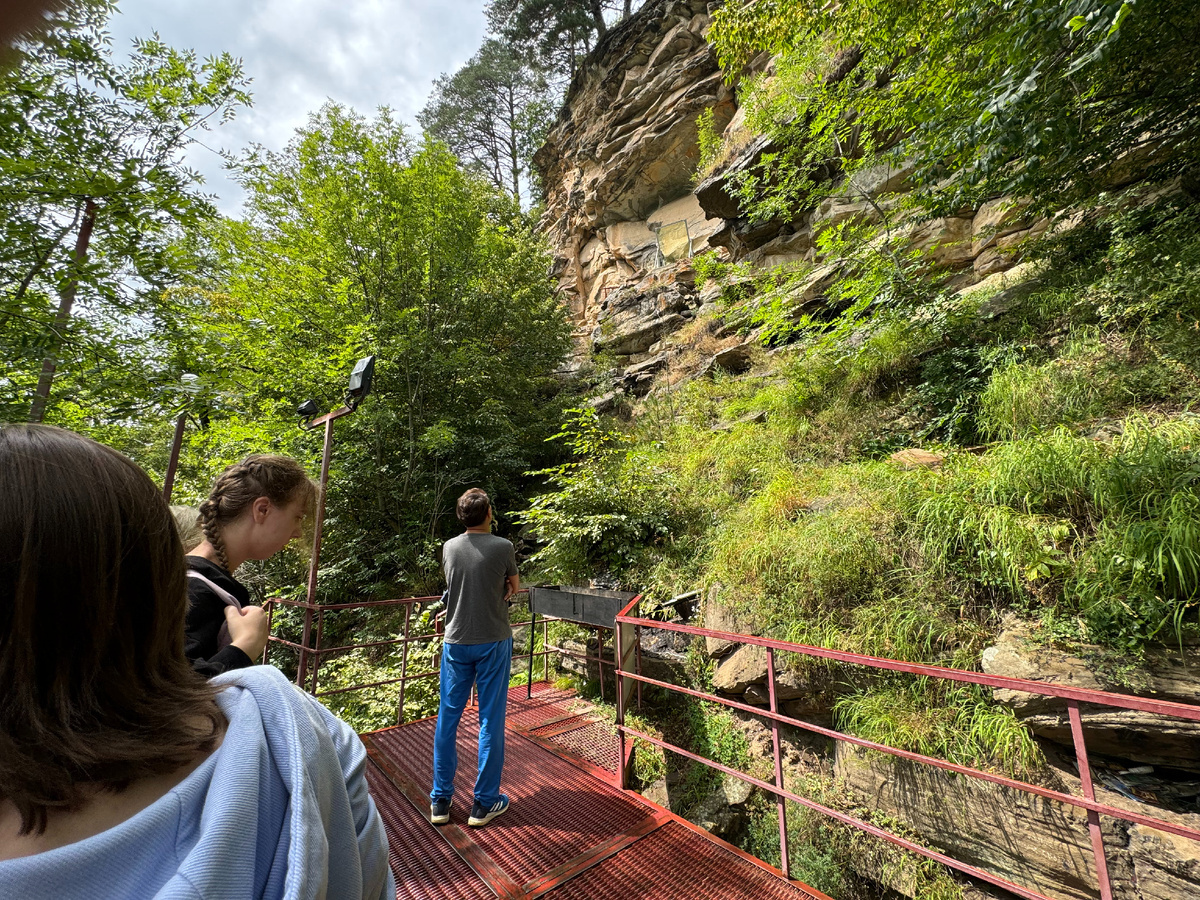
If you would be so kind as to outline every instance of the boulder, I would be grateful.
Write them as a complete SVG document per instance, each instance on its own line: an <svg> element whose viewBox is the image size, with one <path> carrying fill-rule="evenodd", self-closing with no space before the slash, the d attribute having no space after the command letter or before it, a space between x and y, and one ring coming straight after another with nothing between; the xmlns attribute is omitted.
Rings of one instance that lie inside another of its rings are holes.
<svg viewBox="0 0 1200 900"><path fill-rule="evenodd" d="M723 168L702 180L696 186L694 192L700 205L709 217L730 220L739 218L743 214L736 198L729 188L733 177L756 166L765 153L775 152L777 148L769 136L759 136L751 141L732 159Z"/></svg>
<svg viewBox="0 0 1200 900"><path fill-rule="evenodd" d="M644 293L634 289L620 289L611 293L591 334L592 349L627 356L647 351L657 341L681 327L686 319L681 313L689 308L694 292L689 285L673 284L663 287L653 287Z"/></svg>
<svg viewBox="0 0 1200 900"><path fill-rule="evenodd" d="M919 223L910 227L905 250L923 252L933 265L943 268L952 269L971 265L974 259L971 249L973 218L963 217L945 217Z"/></svg>
<svg viewBox="0 0 1200 900"><path fill-rule="evenodd" d="M709 589L703 609L703 627L709 630L736 633L752 633L750 624L745 617L733 613L720 603L720 599L725 587L721 583L715 583ZM722 656L739 644L735 642L718 638L706 637L706 653L711 660Z"/></svg>
<svg viewBox="0 0 1200 900"><path fill-rule="evenodd" d="M744 805L753 793L753 787L740 779L726 775L719 786L690 812L688 816L689 821L720 837L732 837L741 827L745 819Z"/></svg>
<svg viewBox="0 0 1200 900"><path fill-rule="evenodd" d="M890 455L889 459L905 470L911 470L920 468L937 469L943 465L945 458L942 454L915 448L898 451Z"/></svg>
<svg viewBox="0 0 1200 900"><path fill-rule="evenodd" d="M711 367L730 373L739 374L746 371L751 366L751 352L755 342L748 342L718 351L711 360Z"/></svg>
<svg viewBox="0 0 1200 900"><path fill-rule="evenodd" d="M987 248L995 245L999 239L1016 232L1028 229L1031 223L1024 219L1024 214L1031 204L1027 199L999 198L983 202L972 221L972 255L977 256Z"/></svg>
<svg viewBox="0 0 1200 900"><path fill-rule="evenodd" d="M882 221L876 204L863 200L854 200L844 196L835 196L824 200L813 213L811 219L811 227L814 234L826 229L835 227L851 220L861 224Z"/></svg>
<svg viewBox="0 0 1200 900"><path fill-rule="evenodd" d="M718 662L713 677L713 686L718 691L731 694L743 694L750 684L766 681L767 676L767 663L766 650L756 645L741 645Z"/></svg>
<svg viewBox="0 0 1200 900"><path fill-rule="evenodd" d="M1030 626L1010 617L996 643L982 652L982 663L985 673L1092 690L1110 690L1193 704L1200 703L1200 653L1195 647L1148 650L1144 669L1122 672L1123 684L1115 683L1113 676L1104 673L1114 667L1113 659L1098 647L1085 648L1081 654L1071 653L1034 643ZM1088 751L1140 763L1200 772L1200 723L1164 717L1141 711L1085 705L1080 709ZM1073 746L1065 700L1004 689L993 689L994 699L1010 708L1035 734L1061 745ZM1136 683L1136 690L1130 690L1130 681Z"/></svg>

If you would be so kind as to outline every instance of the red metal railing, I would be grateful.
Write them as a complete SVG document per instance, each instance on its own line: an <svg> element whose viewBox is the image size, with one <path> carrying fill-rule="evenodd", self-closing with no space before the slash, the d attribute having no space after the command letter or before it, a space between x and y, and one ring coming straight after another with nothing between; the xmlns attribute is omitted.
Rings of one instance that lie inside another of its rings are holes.
<svg viewBox="0 0 1200 900"><path fill-rule="evenodd" d="M1113 900L1099 816L1103 815L1200 841L1200 832L1154 817L1113 807L1096 801L1078 704L1084 703L1141 711L1200 723L1200 706L1062 686L1020 679L874 657L771 639L653 620L639 616L641 599L638 595L616 617L617 645L617 713L620 787L627 787L633 737L751 783L777 798L782 870L787 877L789 870L785 801L789 800L841 822L1029 900L1052 900L1047 896L923 846L785 789L783 779L779 725L788 725L830 738L1014 789L1086 810L1101 900ZM1064 793L947 761L883 745L780 714L775 685L775 652L786 652L872 668L1030 693L1064 700L1068 711L1083 797ZM624 717L636 684L639 695L642 683L746 712L770 721L773 741L774 785L627 726ZM769 703L767 709L643 676L640 661L640 632L643 627L684 633L762 647L766 650Z"/></svg>
<svg viewBox="0 0 1200 900"><path fill-rule="evenodd" d="M270 635L261 662L268 663L272 646L285 647L296 652L298 657L297 684L314 696L324 697L371 689L397 685L397 725L406 721L405 707L407 686L413 682L439 677L440 654L433 654L433 668L409 674L410 646L441 641L443 619L436 617L434 630L420 631L414 630L422 608L440 600L438 596L419 597L334 604L318 604L274 598L266 603ZM391 646L402 647L399 676L320 691L320 668L325 659L355 650ZM396 638L324 647L327 614L350 610L383 610L404 608L403 624ZM551 618L541 617L542 633L541 649L537 650L532 629L529 649L523 656L528 662L527 677L533 682L534 658L540 656L543 680L548 677L548 659L552 652L595 661L594 657L549 645L548 624ZM304 611L305 633L312 637L315 633L315 642L310 645L285 639L273 633L276 623L275 610L279 608L290 608ZM531 625L531 619L511 622L515 629ZM517 596L527 596L527 591L521 591Z"/></svg>

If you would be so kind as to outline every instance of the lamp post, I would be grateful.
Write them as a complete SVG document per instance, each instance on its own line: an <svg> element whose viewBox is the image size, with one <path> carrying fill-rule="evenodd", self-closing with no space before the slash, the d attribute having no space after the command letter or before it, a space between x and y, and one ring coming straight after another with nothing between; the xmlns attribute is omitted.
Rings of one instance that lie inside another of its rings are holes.
<svg viewBox="0 0 1200 900"><path fill-rule="evenodd" d="M189 402L202 388L199 377L191 373L185 373L180 378L181 385L177 388L189 395L189 400L185 402L184 407L177 418L163 490L165 502L170 503L188 411Z"/></svg>
<svg viewBox="0 0 1200 900"><path fill-rule="evenodd" d="M309 399L297 407L297 412L302 418L301 427L309 431L324 425L324 439L319 494L314 526L314 534L306 596L305 615L297 672L296 684L303 688L306 675L315 601L326 500L326 494L331 456L334 421L355 411L369 392L372 384L375 356L369 356L359 360L351 374L343 407L317 417L318 407L314 400ZM314 667L312 690L316 690L316 671Z"/></svg>

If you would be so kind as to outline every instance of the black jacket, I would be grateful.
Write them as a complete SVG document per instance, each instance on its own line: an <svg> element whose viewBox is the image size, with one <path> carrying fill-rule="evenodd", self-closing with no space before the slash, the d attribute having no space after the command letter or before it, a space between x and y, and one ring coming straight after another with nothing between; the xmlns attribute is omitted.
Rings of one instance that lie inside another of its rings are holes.
<svg viewBox="0 0 1200 900"><path fill-rule="evenodd" d="M187 586L189 603L185 621L185 654L197 672L209 678L230 670L252 666L255 662L243 651L231 644L218 651L217 642L221 625L225 623L225 603L209 586L189 576ZM186 556L187 569L196 571L238 599L244 606L250 602L249 592L222 567L202 557Z"/></svg>

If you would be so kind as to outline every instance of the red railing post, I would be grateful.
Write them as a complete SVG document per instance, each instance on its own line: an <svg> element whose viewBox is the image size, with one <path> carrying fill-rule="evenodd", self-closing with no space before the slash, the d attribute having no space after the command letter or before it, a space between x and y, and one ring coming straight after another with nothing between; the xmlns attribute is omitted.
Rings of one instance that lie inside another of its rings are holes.
<svg viewBox="0 0 1200 900"><path fill-rule="evenodd" d="M265 643L262 658L262 665L268 664L269 649L271 641L270 637L273 629L273 614L275 607L275 602L273 599L267 601L268 639Z"/></svg>
<svg viewBox="0 0 1200 900"><path fill-rule="evenodd" d="M1094 790L1083 731L1078 700L1068 699L1067 706L1083 795L1089 801L1095 801ZM1095 860L1101 900L1112 900L1112 893L1099 817L1097 811L1088 809L1087 820Z"/></svg>
<svg viewBox="0 0 1200 900"><path fill-rule="evenodd" d="M786 817L786 800L782 794L777 794L778 825L780 839L781 869L785 878L789 877L790 864ZM784 789L779 721L772 718L773 760L774 764L775 784L780 789ZM766 648L770 711L778 714L778 709L773 648Z"/></svg>
<svg viewBox="0 0 1200 900"><path fill-rule="evenodd" d="M318 674L322 658L323 630L325 609L318 608L317 613L317 630L316 643L313 652L313 667L311 679L311 688L310 693L316 696L318 688Z"/></svg>
<svg viewBox="0 0 1200 900"><path fill-rule="evenodd" d="M636 671L639 676L643 674L642 661L641 632L641 625L635 626L636 664ZM637 682L637 706L640 711L642 708L642 683L639 679Z"/></svg>
<svg viewBox="0 0 1200 900"><path fill-rule="evenodd" d="M638 641L634 629L620 621L619 615L614 622L614 653L617 712L616 716L618 745L618 786L622 789L627 789L629 782L629 765L632 754L633 746L627 740L624 728L624 717L632 691L634 681L625 677L630 657ZM640 605L641 595L637 595L622 611L620 615L635 615Z"/></svg>
<svg viewBox="0 0 1200 900"><path fill-rule="evenodd" d="M397 715L397 724L403 724L405 720L404 710L407 675L407 662L410 633L411 612L412 608L410 604L405 604L405 617L403 634L401 674L399 692L399 699Z"/></svg>

